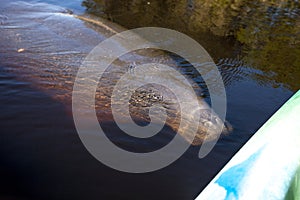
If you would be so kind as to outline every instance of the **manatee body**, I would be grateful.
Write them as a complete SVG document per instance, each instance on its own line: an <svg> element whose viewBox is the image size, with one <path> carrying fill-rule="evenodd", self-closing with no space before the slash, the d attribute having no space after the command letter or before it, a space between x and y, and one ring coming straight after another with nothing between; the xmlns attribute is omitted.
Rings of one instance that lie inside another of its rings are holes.
<svg viewBox="0 0 300 200"><path fill-rule="evenodd" d="M44 91L52 96L53 98L65 103L67 109L70 110L72 95L73 84L78 70L88 53L99 43L105 39L119 32L124 30L122 27L102 19L86 15L80 16L74 15L67 10L60 7L42 3L31 4L26 2L8 3L4 2L5 9L1 15L0 42L2 46L0 50L0 58L5 69L17 74L20 79L26 79L33 83L36 88ZM204 139L214 139L219 136L218 132L222 129L224 134L230 130L222 121L211 109L204 100L199 97L197 99L199 107L190 106L189 102L176 102L176 96L167 88L154 84L147 84L130 94L129 108L131 117L136 121L150 121L149 114L149 110L154 104L159 104L166 109L167 115L166 124L177 132L181 118L188 119L185 128L178 131L180 135L193 145L197 145L202 143ZM115 60L99 81L99 85L95 97L95 106L100 121L112 121L113 119L111 108L112 104L118 104L117 100L112 103L111 99L114 86L124 74L130 72L134 76L136 69L139 65L145 63L153 63L158 62L176 68L176 63L167 55L164 52L153 49L148 50L138 50L122 56ZM193 133L189 133L189 126L196 123L193 119L196 115L200 116L199 126L194 139ZM124 112L122 110L117 113L121 116ZM180 92L184 95L184 86ZM185 112L179 112L184 106ZM172 79L177 77L167 77ZM132 65L138 66L133 68Z"/></svg>

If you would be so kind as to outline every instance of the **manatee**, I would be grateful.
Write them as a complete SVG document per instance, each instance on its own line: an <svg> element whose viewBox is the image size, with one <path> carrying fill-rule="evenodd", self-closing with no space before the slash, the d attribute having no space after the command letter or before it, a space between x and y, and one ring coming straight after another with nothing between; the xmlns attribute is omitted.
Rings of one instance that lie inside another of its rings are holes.
<svg viewBox="0 0 300 200"><path fill-rule="evenodd" d="M34 87L47 93L55 99L64 103L67 110L71 110L72 91L75 78L78 70L88 53L99 43L105 39L126 29L118 25L100 18L85 14L78 16L69 10L56 6L44 3L33 3L21 2L11 3L4 1L1 15L0 42L2 46L0 53L3 69L17 74L20 79L24 79L33 83ZM122 94L120 98L126 98L130 95L129 108L131 118L136 122L142 121L150 123L149 109L158 104L165 108L167 114L166 125L181 135L187 141L193 145L200 145L205 138L211 140L219 137L219 129L225 134L231 131L231 127L227 122L223 122L220 118L209 106L202 97L197 96L198 107L191 106L189 102L176 102L176 95L167 88L157 84L146 84L130 94ZM141 50L134 51L122 56L115 60L100 79L95 97L95 105L99 121L113 121L111 104L118 104L118 100L112 101L112 97L114 86L123 75L129 72L133 77L138 70L138 66L145 63L161 63L178 69L177 63L165 52L155 49ZM201 116L195 137L189 131L189 127L197 122L192 120L197 116ZM188 119L184 129L178 131L180 118ZM179 93L185 95L185 86L181 86ZM120 117L127 113L120 109L117 113ZM176 82L177 77L166 77L171 81ZM185 112L181 113L179 108L184 108ZM199 89L196 85L194 89Z"/></svg>

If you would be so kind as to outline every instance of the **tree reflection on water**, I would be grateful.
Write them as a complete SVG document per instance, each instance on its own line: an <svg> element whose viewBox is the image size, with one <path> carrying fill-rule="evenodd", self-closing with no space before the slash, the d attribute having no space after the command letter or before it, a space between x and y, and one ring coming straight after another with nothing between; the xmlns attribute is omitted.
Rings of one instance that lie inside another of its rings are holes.
<svg viewBox="0 0 300 200"><path fill-rule="evenodd" d="M270 79L291 89L296 90L300 89L300 3L296 0L200 0L90 0L85 0L82 4L86 7L87 11L115 22L127 28L132 28L148 26L154 26L170 28L187 34L200 42L216 60L226 57L246 60L247 65L261 70L270 74ZM258 80L263 77L257 77Z"/></svg>

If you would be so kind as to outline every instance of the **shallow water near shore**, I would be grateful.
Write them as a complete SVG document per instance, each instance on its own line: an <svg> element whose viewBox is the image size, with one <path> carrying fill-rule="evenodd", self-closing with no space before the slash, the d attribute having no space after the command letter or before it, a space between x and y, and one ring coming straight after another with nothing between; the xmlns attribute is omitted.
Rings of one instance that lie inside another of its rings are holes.
<svg viewBox="0 0 300 200"><path fill-rule="evenodd" d="M199 147L190 147L182 157L168 167L154 172L143 174L131 174L115 171L102 164L92 157L84 147L76 132L70 109L70 102L66 102L64 96L65 88L69 88L67 83L59 88L62 81L71 80L70 74L75 73L71 64L77 65L85 54L76 52L63 51L66 49L81 46L77 43L62 44L61 49L48 49L49 53L54 52L70 55L61 59L53 60L53 55L49 57L30 54L25 47L24 55L31 56L32 60L10 54L12 44L6 44L2 38L0 54L0 151L0 198L25 199L193 199L234 154L277 109L299 88L299 78L296 73L291 78L288 72L286 79L296 80L294 84L279 78L272 78L273 73L281 74L282 68L266 70L245 63L236 59L240 54L241 47L232 40L216 34L220 32L215 29L211 32L203 32L196 38L212 56L219 68L224 80L227 97L227 119L235 129L228 135L221 137L214 149L208 156L202 159L198 158ZM122 135L114 123L106 122L102 126L109 131L110 138L125 149L138 150L153 150L162 146L172 138L174 134L170 128L165 127L162 134L149 142L131 139ZM44 2L72 10L76 13L83 14L87 8L81 5L81 1L64 2L53 0L44 0L34 2ZM32 38L33 47L32 52L41 52L52 45L40 42L39 38ZM190 66L178 58L178 62L182 68L182 73L191 74ZM81 47L80 52L88 52L98 39L88 38L87 42L91 47ZM3 8L4 2L0 7L2 24L0 30L7 30ZM126 26L107 9L106 14L122 25ZM49 30L48 42L55 42ZM47 66L47 69L36 69L40 66ZM64 62L68 62L71 66L64 66ZM28 39L31 35L22 35ZM209 96L209 91L203 92ZM200 79L199 84L203 84ZM103 12L97 14L103 15ZM258 64L263 62L254 62Z"/></svg>

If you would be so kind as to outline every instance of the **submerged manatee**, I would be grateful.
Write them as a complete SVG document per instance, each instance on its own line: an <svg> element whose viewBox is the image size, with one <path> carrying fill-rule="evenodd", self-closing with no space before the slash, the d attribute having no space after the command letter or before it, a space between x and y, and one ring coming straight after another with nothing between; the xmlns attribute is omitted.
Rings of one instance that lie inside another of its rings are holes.
<svg viewBox="0 0 300 200"><path fill-rule="evenodd" d="M122 27L102 19L87 15L77 16L63 8L43 3L35 3L17 2L15 3L4 3L4 8L1 14L0 43L2 47L0 51L0 56L4 70L8 70L19 75L19 77L33 82L35 87L46 92L56 99L62 101L70 111L72 89L77 71L85 57L98 43L115 34L124 30ZM227 133L231 127L226 126L201 97L197 97L198 107L191 106L189 102L178 102L175 95L167 88L154 84L147 84L130 94L129 108L131 117L135 122L141 121L150 122L149 110L154 104L159 104L166 109L167 115L166 124L174 130L178 130L180 118L184 118L187 122L184 129L177 132L193 145L198 145L202 143L205 137L210 140L218 137L218 131L223 129L223 133ZM176 62L164 52L153 49L135 51L122 56L114 61L100 80L96 94L96 109L100 121L113 121L111 104L118 104L118 101L111 101L114 86L123 75L129 71L134 75L138 65L146 63L161 63L176 68ZM189 126L199 122L192 121L197 115L201 117L195 139L189 131ZM177 77L167 77L169 81L176 83ZM185 96L184 85L179 91ZM121 116L127 113L120 110L117 114ZM185 109L184 113L179 112L181 108ZM134 62L137 67L133 67Z"/></svg>

